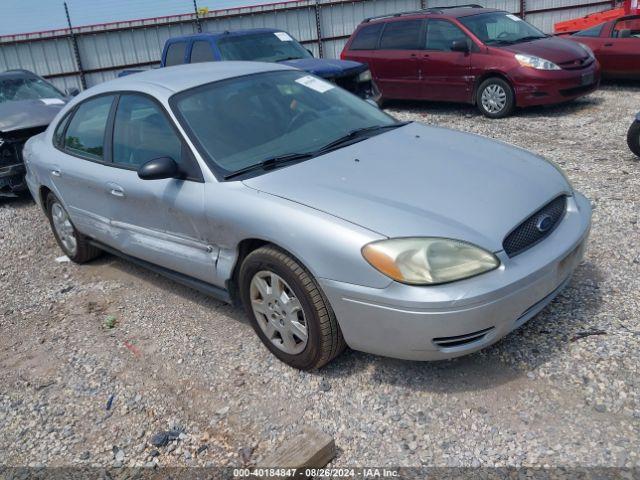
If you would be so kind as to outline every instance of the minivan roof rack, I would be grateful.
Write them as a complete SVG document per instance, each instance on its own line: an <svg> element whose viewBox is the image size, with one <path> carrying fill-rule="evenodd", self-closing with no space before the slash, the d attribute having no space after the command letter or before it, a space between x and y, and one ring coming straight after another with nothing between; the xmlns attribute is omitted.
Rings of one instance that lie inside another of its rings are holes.
<svg viewBox="0 0 640 480"><path fill-rule="evenodd" d="M424 9L419 10L402 12L398 13L386 14L365 18L361 23L367 23L373 20L377 19L399 17L407 15L412 15L424 13L442 13L443 10L451 9L464 8L486 8L481 5L477 4L464 4L462 5L443 6L437 7L431 7Z"/></svg>

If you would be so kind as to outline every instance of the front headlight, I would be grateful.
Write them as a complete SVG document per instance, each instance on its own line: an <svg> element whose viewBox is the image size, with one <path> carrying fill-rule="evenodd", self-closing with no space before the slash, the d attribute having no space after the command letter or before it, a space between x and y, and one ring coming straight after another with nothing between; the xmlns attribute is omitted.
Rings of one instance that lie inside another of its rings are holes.
<svg viewBox="0 0 640 480"><path fill-rule="evenodd" d="M559 66L552 62L548 60L538 57L529 55L521 54L516 54L515 57L521 66L533 68L539 70L562 70Z"/></svg>
<svg viewBox="0 0 640 480"><path fill-rule="evenodd" d="M362 255L377 270L396 281L403 283L415 285L432 285L450 282L474 276L497 268L500 262L493 254L474 245L461 241L443 238L431 237L409 237L376 241L363 246Z"/></svg>
<svg viewBox="0 0 640 480"><path fill-rule="evenodd" d="M595 59L595 56L592 49L588 46L585 44L578 42L578 46L579 45L584 49L587 54L591 59Z"/></svg>
<svg viewBox="0 0 640 480"><path fill-rule="evenodd" d="M359 82L364 82L371 81L372 77L371 71L369 70L365 70L367 71L362 72L358 75L357 80Z"/></svg>

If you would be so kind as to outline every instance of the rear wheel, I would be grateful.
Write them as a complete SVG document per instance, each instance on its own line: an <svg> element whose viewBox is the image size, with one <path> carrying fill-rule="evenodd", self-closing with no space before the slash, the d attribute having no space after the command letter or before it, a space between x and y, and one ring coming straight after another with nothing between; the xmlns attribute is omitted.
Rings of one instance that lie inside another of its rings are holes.
<svg viewBox="0 0 640 480"><path fill-rule="evenodd" d="M96 247L90 244L87 238L75 229L65 208L53 193L49 193L46 200L46 209L52 230L57 242L60 247L70 260L77 263L84 263L93 259L100 255L101 251Z"/></svg>
<svg viewBox="0 0 640 480"><path fill-rule="evenodd" d="M260 339L271 352L282 361L293 367L304 370L311 370L325 365L342 352L345 346L341 331L331 307L311 274L294 259L283 251L273 246L265 246L249 254L242 264L239 275L240 296L253 327Z"/></svg>
<svg viewBox="0 0 640 480"><path fill-rule="evenodd" d="M490 118L503 118L511 114L515 106L515 99L513 91L509 83L502 79L497 77L492 77L482 82L477 91L476 103L478 108L482 114Z"/></svg>
<svg viewBox="0 0 640 480"><path fill-rule="evenodd" d="M627 142L630 149L636 156L640 157L640 121L635 121L631 126L628 131L627 138Z"/></svg>

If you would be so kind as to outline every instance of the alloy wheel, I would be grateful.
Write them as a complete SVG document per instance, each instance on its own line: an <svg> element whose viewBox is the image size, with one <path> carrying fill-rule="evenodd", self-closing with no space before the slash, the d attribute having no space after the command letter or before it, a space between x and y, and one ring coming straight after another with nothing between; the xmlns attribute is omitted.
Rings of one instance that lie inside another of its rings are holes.
<svg viewBox="0 0 640 480"><path fill-rule="evenodd" d="M59 202L54 202L51 207L51 211L52 221L55 231L67 254L70 256L75 256L77 252L77 240L75 236L74 228L64 207Z"/></svg>
<svg viewBox="0 0 640 480"><path fill-rule="evenodd" d="M302 306L291 288L285 280L274 272L264 270L256 273L250 283L250 297L252 310L259 326L271 343L284 352L291 355L299 354L305 349L308 339L308 331L307 324Z"/></svg>

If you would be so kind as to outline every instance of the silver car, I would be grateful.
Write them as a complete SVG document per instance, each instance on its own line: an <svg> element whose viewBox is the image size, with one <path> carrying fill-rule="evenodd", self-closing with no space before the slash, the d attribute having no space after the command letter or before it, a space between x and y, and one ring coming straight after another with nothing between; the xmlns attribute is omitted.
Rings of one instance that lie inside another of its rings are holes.
<svg viewBox="0 0 640 480"><path fill-rule="evenodd" d="M347 345L354 349L403 359L434 360L459 356L486 347L533 317L560 292L581 260L590 228L591 208L587 198L576 192L556 165L519 148L469 134L412 123L400 123L372 105L323 80L290 67L259 63L220 62L165 68L118 79L87 90L64 108L45 132L27 142L25 153L28 187L47 215L60 247L73 262L88 262L104 249L224 300L243 304L261 341L281 360L299 369L317 368L334 359Z"/></svg>

